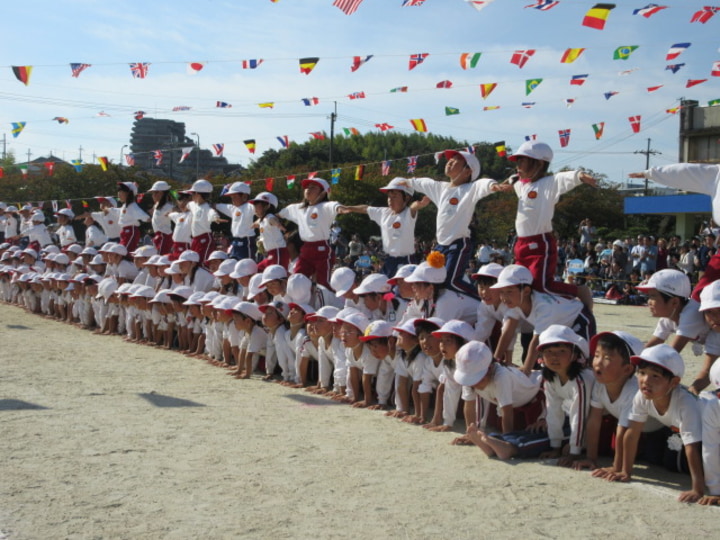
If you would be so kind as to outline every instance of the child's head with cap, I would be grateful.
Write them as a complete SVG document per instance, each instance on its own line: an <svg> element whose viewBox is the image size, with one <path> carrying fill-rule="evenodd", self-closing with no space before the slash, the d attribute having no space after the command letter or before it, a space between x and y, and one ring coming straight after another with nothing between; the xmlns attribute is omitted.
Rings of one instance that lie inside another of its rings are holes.
<svg viewBox="0 0 720 540"><path fill-rule="evenodd" d="M589 354L588 342L568 327L563 325L551 325L539 335L537 350L541 353L543 362L543 378L552 381L557 374L563 383L568 380L573 380L584 368L584 364Z"/></svg>
<svg viewBox="0 0 720 540"><path fill-rule="evenodd" d="M592 337L590 341L590 356L592 360L592 367L597 382L607 385L620 383L624 384L626 380L633 376L635 369L630 359L641 352L643 348L642 341L629 333L622 331L602 332Z"/></svg>
<svg viewBox="0 0 720 540"><path fill-rule="evenodd" d="M350 309L346 309L337 315L336 320L341 323L340 332L340 338L343 344L347 347L354 347L361 343L360 336L364 335L366 329L370 323L367 316L358 310Z"/></svg>
<svg viewBox="0 0 720 540"><path fill-rule="evenodd" d="M308 178L302 181L301 185L303 192L305 204L310 205L314 205L327 200L330 187L327 181L318 177L311 178Z"/></svg>
<svg viewBox="0 0 720 540"><path fill-rule="evenodd" d="M413 293L412 284L407 282L406 278L411 275L417 266L414 264L407 264L399 267L396 271L395 275L388 280L389 285L397 287L397 293L401 298L408 299L413 299Z"/></svg>
<svg viewBox="0 0 720 540"><path fill-rule="evenodd" d="M679 384L685 369L684 362L679 353L671 346L664 343L643 349L641 353L631 358L631 362L637 367L639 390L645 398L653 401L660 400L665 401L674 388Z"/></svg>
<svg viewBox="0 0 720 540"><path fill-rule="evenodd" d="M672 269L664 269L654 273L647 281L637 286L638 290L646 294L648 298L648 306L653 317L677 318L687 303L691 293L691 285L689 277L683 271Z"/></svg>
<svg viewBox="0 0 720 540"><path fill-rule="evenodd" d="M447 161L445 168L445 174L451 179L451 183L457 185L474 181L479 177L481 170L480 164L476 156L466 151L446 150L443 154Z"/></svg>
<svg viewBox="0 0 720 540"><path fill-rule="evenodd" d="M532 290L533 276L529 269L521 265L512 264L503 268L498 275L496 283L489 288L498 291L501 301L510 308L519 307L529 300Z"/></svg>
<svg viewBox="0 0 720 540"><path fill-rule="evenodd" d="M480 267L478 271L472 274L471 278L475 281L479 297L485 304L492 305L497 305L500 301L499 292L491 287L496 284L499 276L503 269L502 265L495 263L488 263Z"/></svg>
<svg viewBox="0 0 720 540"><path fill-rule="evenodd" d="M431 334L439 340L439 348L445 360L453 360L458 350L466 343L472 340L474 332L472 326L465 322L460 320L451 320L444 323L442 327Z"/></svg>
<svg viewBox="0 0 720 540"><path fill-rule="evenodd" d="M369 323L364 332L363 336L359 337L360 341L367 343L373 357L377 359L382 359L389 355L390 349L390 339L393 333L393 329L391 323L383 320L376 320Z"/></svg>
<svg viewBox="0 0 720 540"><path fill-rule="evenodd" d="M700 300L701 304L699 310L703 315L706 322L712 331L716 332L720 332L720 280L717 280L703 288L700 295Z"/></svg>
<svg viewBox="0 0 720 540"><path fill-rule="evenodd" d="M457 351L456 358L456 370L454 374L454 378L457 383L461 385L483 390L490 381L490 370L493 360L492 353L486 344L476 341L470 341L464 345Z"/></svg>
<svg viewBox="0 0 720 540"><path fill-rule="evenodd" d="M553 152L548 144L538 141L527 141L522 143L516 152L507 159L516 163L517 171L519 176L534 181L546 176L549 169L549 165L553 158Z"/></svg>

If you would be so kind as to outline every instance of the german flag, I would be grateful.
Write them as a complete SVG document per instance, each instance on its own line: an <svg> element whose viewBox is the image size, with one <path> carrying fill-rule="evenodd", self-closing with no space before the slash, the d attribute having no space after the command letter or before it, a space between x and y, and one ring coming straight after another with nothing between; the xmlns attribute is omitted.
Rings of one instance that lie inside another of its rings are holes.
<svg viewBox="0 0 720 540"><path fill-rule="evenodd" d="M108 169L108 165L109 161L107 157L101 156L97 158L97 162L98 161L103 171L107 171Z"/></svg>
<svg viewBox="0 0 720 540"><path fill-rule="evenodd" d="M363 179L365 170L365 165L357 165L355 171L355 179L356 181L360 181Z"/></svg>
<svg viewBox="0 0 720 540"><path fill-rule="evenodd" d="M319 61L319 57L309 57L307 58L302 58L299 60L300 72L305 74L309 74L315 67Z"/></svg>
<svg viewBox="0 0 720 540"><path fill-rule="evenodd" d="M588 11L583 20L582 25L599 30L603 30L608 17L611 10L615 8L616 4L604 3L599 3L595 5Z"/></svg>
<svg viewBox="0 0 720 540"><path fill-rule="evenodd" d="M12 66L13 72L17 79L25 85L29 85L30 76L32 71L32 66Z"/></svg>

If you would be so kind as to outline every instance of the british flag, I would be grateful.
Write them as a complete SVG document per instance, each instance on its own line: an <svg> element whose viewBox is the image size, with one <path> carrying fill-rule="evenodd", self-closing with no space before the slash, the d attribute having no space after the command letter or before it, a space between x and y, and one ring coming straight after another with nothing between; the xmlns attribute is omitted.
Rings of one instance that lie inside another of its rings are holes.
<svg viewBox="0 0 720 540"><path fill-rule="evenodd" d="M217 156L222 156L224 149L224 143L217 143L212 145L214 151Z"/></svg>
<svg viewBox="0 0 720 540"><path fill-rule="evenodd" d="M153 157L155 161L155 165L159 167L162 163L163 159L163 154L162 150L157 150L153 151Z"/></svg>
<svg viewBox="0 0 720 540"><path fill-rule="evenodd" d="M143 79L147 76L150 63L129 63L131 71L133 77Z"/></svg>
<svg viewBox="0 0 720 540"><path fill-rule="evenodd" d="M131 154L125 154L125 159L128 166L134 166L135 164L135 158L134 154L130 153Z"/></svg>
<svg viewBox="0 0 720 540"><path fill-rule="evenodd" d="M78 63L70 63L70 65L72 73L72 77L77 78L79 77L80 73L91 66L90 64Z"/></svg>
<svg viewBox="0 0 720 540"><path fill-rule="evenodd" d="M407 171L409 174L414 173L417 166L417 162L418 156L411 156L407 158L408 160L408 164Z"/></svg>

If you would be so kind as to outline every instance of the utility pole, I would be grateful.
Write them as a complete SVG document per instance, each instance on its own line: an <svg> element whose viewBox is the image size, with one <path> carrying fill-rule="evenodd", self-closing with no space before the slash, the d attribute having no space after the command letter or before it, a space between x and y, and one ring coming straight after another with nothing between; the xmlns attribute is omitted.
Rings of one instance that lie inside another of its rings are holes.
<svg viewBox="0 0 720 540"><path fill-rule="evenodd" d="M7 156L6 147L6 142L7 144L6 138L6 134L3 134L2 145L3 143L2 158L4 160L5 160Z"/></svg>
<svg viewBox="0 0 720 540"><path fill-rule="evenodd" d="M82 154L83 148L81 145L79 148L79 161L82 162Z"/></svg>
<svg viewBox="0 0 720 540"><path fill-rule="evenodd" d="M649 169L650 155L654 155L661 154L661 152L654 150L650 149L651 140L649 137L647 140L647 150L638 150L633 152L636 154L644 154L646 157L646 161L645 170ZM649 181L646 177L644 185L644 196L648 196L649 191L648 183L649 185Z"/></svg>
<svg viewBox="0 0 720 540"><path fill-rule="evenodd" d="M29 170L30 163L31 151L32 150L28 149L27 154L27 160L28 168Z"/></svg>
<svg viewBox="0 0 720 540"><path fill-rule="evenodd" d="M335 100L334 105L334 112L330 114L330 119L331 123L330 126L330 138L329 157L330 169L334 168L333 158L334 140L334 127L337 116L337 103Z"/></svg>

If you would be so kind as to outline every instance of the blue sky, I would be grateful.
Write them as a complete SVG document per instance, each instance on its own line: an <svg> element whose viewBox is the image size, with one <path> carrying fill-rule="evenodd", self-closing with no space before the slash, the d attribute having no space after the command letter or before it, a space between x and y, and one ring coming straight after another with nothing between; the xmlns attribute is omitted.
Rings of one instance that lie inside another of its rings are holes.
<svg viewBox="0 0 720 540"><path fill-rule="evenodd" d="M677 161L678 117L665 112L683 98L706 102L720 97L720 77L710 77L711 64L720 59L720 13L705 24L689 23L692 14L706 4L706 0L658 2L669 7L649 19L632 15L632 9L646 6L645 0L618 2L602 32L580 25L592 2L564 0L549 12L523 8L533 0L497 0L478 13L463 0L427 0L422 7L401 7L402 0L365 0L353 16L346 16L328 0L144 1L65 0L55 3L28 0L4 5L4 43L0 56L0 124L18 161L53 154L68 160L77 158L82 145L84 162L103 154L118 163L123 145L128 144L134 111L185 122L187 133L198 132L202 148L224 142L227 159L247 165L252 158L241 141L256 138L259 156L267 148L281 148L275 137L286 134L297 143L308 139L310 132L329 131L328 117L337 101L337 131L349 126L368 132L383 121L411 133L410 118L424 118L431 132L473 142L504 141L516 149L526 135L535 134L556 149L554 168L583 166L608 175L610 181L623 181L627 172L644 169L645 157L632 152L645 149L648 137L659 154L650 163L660 165ZM674 63L686 63L676 75L665 69L667 49L676 42L693 43ZM24 86L11 74L10 65L34 65L29 87ZM464 52L483 52L476 69L461 70L458 56ZM522 70L509 62L513 50L537 50ZM297 60L308 55L321 58L311 75L300 74ZM151 62L147 79L132 79L129 62ZM613 51L620 45L639 45L628 61L612 60ZM579 60L571 64L559 63L567 47L587 48ZM430 53L425 62L410 72L407 68L410 54ZM349 71L353 56L376 55L355 73ZM93 64L77 78L70 77L70 61ZM262 57L265 62L255 70L242 70L241 60ZM542 77L544 81L530 96L525 96L525 80ZM27 126L17 139L11 137L10 122L27 121ZM186 74L186 62L208 62L198 75ZM559 129L572 129L569 147L560 149ZM479 84L499 83L488 99L481 98ZM642 131L634 135L628 116L642 115ZM604 137L596 141L591 125L605 121ZM590 74L584 86L570 86L571 76ZM302 106L303 97L320 97L318 107ZM708 82L686 89L686 80L704 78ZM365 100L348 100L348 93L365 91ZM445 116L445 106L460 108L460 115ZM453 82L451 90L434 87L444 79ZM275 101L273 110L260 109L257 103ZM233 104L231 109L216 109L216 100ZM172 113L172 106L192 106L190 111ZM396 86L409 86L408 93L389 93ZM68 117L69 125L52 122L54 116ZM537 103L530 110L520 106L525 100ZM608 91L620 92L608 101L602 95ZM647 87L665 85L659 90L648 94ZM499 110L483 111L485 106L500 106ZM569 109L563 100L576 99ZM101 110L112 116L97 117Z"/></svg>

